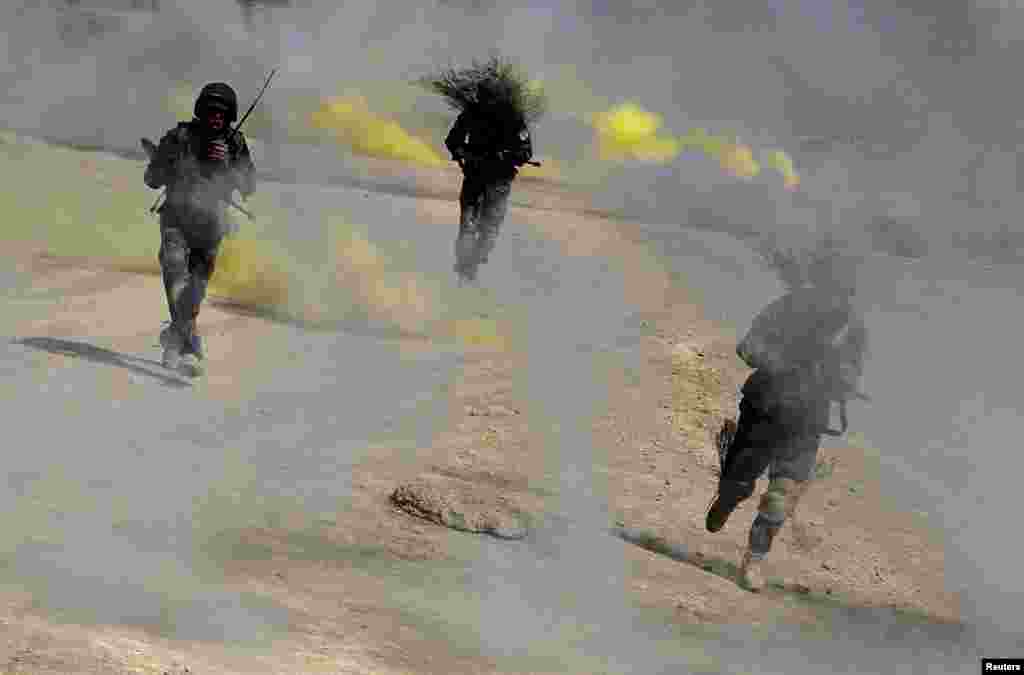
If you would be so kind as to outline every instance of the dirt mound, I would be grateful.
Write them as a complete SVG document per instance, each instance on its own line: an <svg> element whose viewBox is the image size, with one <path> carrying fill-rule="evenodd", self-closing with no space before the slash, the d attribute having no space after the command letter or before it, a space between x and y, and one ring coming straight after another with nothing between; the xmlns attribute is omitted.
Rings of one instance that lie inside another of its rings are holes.
<svg viewBox="0 0 1024 675"><path fill-rule="evenodd" d="M420 478L396 488L390 497L391 503L399 509L409 514L455 530L485 534L504 539L516 540L525 538L529 531L531 520L513 498L497 493L491 488L455 479L430 476Z"/></svg>

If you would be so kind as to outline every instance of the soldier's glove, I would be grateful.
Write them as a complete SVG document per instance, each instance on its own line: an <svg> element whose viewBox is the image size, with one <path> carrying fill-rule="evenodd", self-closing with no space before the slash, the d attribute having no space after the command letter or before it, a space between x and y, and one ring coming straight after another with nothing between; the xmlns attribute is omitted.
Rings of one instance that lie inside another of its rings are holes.
<svg viewBox="0 0 1024 675"><path fill-rule="evenodd" d="M224 141L216 140L209 143L207 151L207 158L210 160L226 163L228 159L228 146Z"/></svg>

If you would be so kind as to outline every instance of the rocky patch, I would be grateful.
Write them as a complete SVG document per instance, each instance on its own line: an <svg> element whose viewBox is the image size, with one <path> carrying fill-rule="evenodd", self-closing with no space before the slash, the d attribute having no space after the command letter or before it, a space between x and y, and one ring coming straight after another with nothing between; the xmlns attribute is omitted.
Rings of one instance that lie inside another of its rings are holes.
<svg viewBox="0 0 1024 675"><path fill-rule="evenodd" d="M462 480L438 476L425 476L397 487L389 497L393 506L410 515L459 531L484 534L503 539L516 540L525 538L529 531L531 519L513 498L496 492L492 486L478 486Z"/></svg>

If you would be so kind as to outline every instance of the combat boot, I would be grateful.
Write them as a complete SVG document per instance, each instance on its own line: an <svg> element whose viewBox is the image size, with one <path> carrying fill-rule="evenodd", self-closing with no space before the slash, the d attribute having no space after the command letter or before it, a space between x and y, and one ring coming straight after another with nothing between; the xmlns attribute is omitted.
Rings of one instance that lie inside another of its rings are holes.
<svg viewBox="0 0 1024 675"><path fill-rule="evenodd" d="M203 373L203 367L202 363L205 358L202 338L197 331L193 320L186 328L183 337L183 344L181 352L182 361L181 365L188 375L196 377Z"/></svg>
<svg viewBox="0 0 1024 675"><path fill-rule="evenodd" d="M475 285L477 280L477 271L475 265L456 264L454 269L457 275L457 282L460 287Z"/></svg>
<svg viewBox="0 0 1024 675"><path fill-rule="evenodd" d="M720 492L715 498L706 515L706 530L711 533L716 533L724 527L736 506L735 502L726 499Z"/></svg>
<svg viewBox="0 0 1024 675"><path fill-rule="evenodd" d="M720 480L717 493L706 514L706 528L708 532L715 533L723 528L731 515L739 505L742 502L750 496L754 489L754 483L729 480Z"/></svg>
<svg viewBox="0 0 1024 675"><path fill-rule="evenodd" d="M172 323L163 329L160 334L160 344L163 349L162 363L165 368L176 371L180 368L182 361L182 354L184 347L184 339L177 327Z"/></svg>
<svg viewBox="0 0 1024 675"><path fill-rule="evenodd" d="M197 329L194 321L187 327L183 350L183 355L192 355L201 361L205 359L202 338Z"/></svg>
<svg viewBox="0 0 1024 675"><path fill-rule="evenodd" d="M741 586L750 591L755 592L759 592L764 588L765 582L761 569L762 559L754 557L751 551L747 550L742 559L739 572L739 582Z"/></svg>

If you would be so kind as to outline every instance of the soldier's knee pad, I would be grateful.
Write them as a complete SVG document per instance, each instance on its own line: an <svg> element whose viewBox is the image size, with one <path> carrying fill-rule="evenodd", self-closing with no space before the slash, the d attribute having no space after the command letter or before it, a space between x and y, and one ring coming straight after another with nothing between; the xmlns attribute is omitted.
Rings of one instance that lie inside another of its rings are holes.
<svg viewBox="0 0 1024 675"><path fill-rule="evenodd" d="M780 524L793 515L800 499L806 488L805 482L784 478L771 480L768 490L761 497L758 512L764 516L767 521Z"/></svg>
<svg viewBox="0 0 1024 675"><path fill-rule="evenodd" d="M782 527L781 522L773 522L770 517L763 513L759 513L752 525L749 534L748 543L750 552L753 559L757 560L762 559L767 555L771 548L774 539Z"/></svg>
<svg viewBox="0 0 1024 675"><path fill-rule="evenodd" d="M158 260L163 270L168 273L176 273L185 274L188 270L188 254L186 250L179 246L163 244L159 249Z"/></svg>

